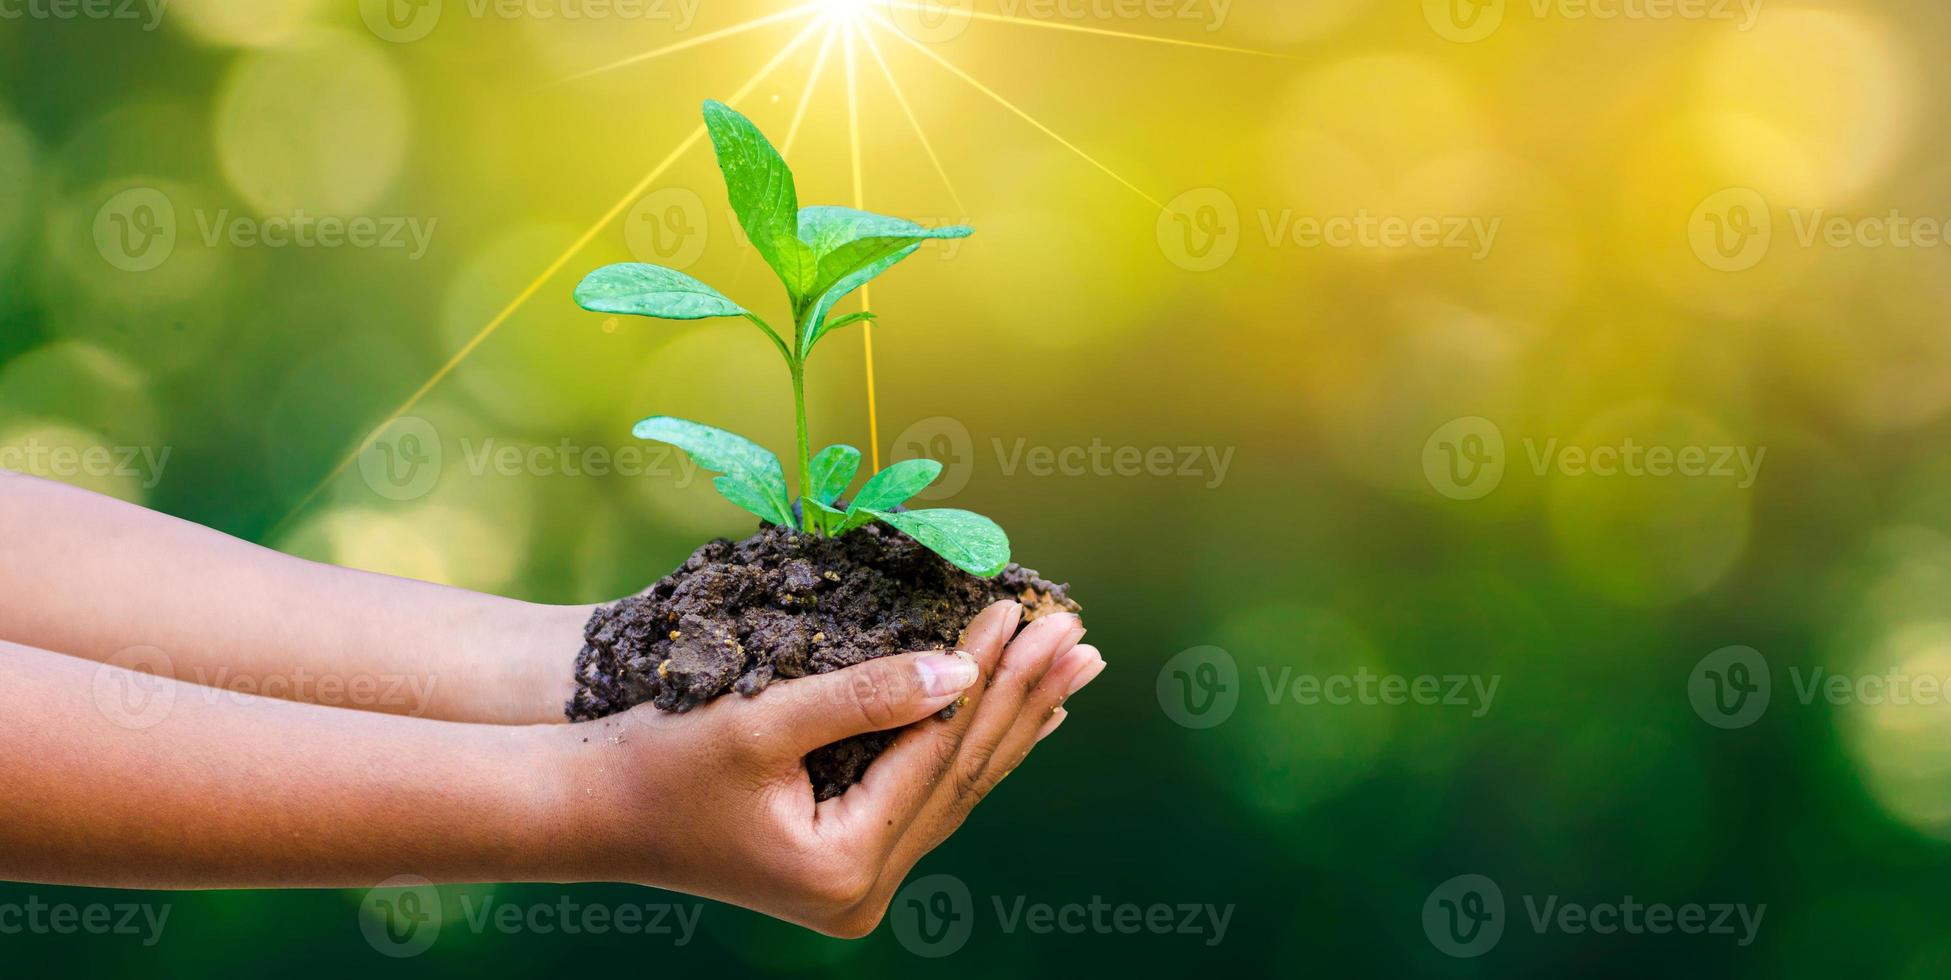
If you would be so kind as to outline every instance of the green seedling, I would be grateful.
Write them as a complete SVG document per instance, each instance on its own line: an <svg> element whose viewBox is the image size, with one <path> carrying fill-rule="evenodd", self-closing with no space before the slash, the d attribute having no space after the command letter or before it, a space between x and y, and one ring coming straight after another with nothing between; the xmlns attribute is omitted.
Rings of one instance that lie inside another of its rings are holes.
<svg viewBox="0 0 1951 980"><path fill-rule="evenodd" d="M816 535L839 536L877 519L894 527L964 570L986 578L1000 573L1009 561L1009 541L1000 527L985 517L961 509L896 510L940 476L942 464L925 458L897 463L871 475L842 511L835 506L858 475L862 455L852 446L835 445L811 454L804 394L806 363L821 340L842 327L875 318L865 311L829 318L836 303L918 250L926 240L964 238L973 232L965 227L928 228L907 220L841 207L799 207L794 178L781 156L752 122L721 102L706 102L704 115L734 211L747 237L784 284L793 320L790 339L755 313L702 282L677 270L641 263L613 264L590 273L575 290L575 301L588 311L674 320L744 318L760 328L782 355L790 372L796 416L799 501L794 507L780 461L772 452L734 433L692 421L664 416L643 419L632 430L637 437L671 444L689 453L702 467L721 473L713 484L725 498L769 523Z"/></svg>

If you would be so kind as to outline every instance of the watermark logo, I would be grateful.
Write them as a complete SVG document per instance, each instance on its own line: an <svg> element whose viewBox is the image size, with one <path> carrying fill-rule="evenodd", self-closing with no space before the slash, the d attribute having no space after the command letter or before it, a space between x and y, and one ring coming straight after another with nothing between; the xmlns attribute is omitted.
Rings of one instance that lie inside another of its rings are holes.
<svg viewBox="0 0 1951 980"><path fill-rule="evenodd" d="M1819 702L1831 706L1942 706L1951 703L1951 673L1913 670L1911 664L1900 663L1880 671L1831 672L1820 666L1789 665L1787 672L1791 702L1808 708ZM1739 729L1754 724L1773 703L1772 667L1759 651L1745 646L1728 646L1709 654L1697 663L1688 681L1688 697L1697 714L1709 724L1721 729Z"/></svg>
<svg viewBox="0 0 1951 980"><path fill-rule="evenodd" d="M1820 248L1835 251L1857 249L1886 250L1936 249L1951 246L1951 218L1912 214L1895 207L1880 213L1837 213L1824 208L1785 208L1781 217L1757 191L1735 187L1712 194L1696 208L1689 220L1689 240L1697 257L1711 268L1725 272L1741 272L1755 267L1770 253L1779 219L1785 215L1797 246L1804 250Z"/></svg>
<svg viewBox="0 0 1951 980"><path fill-rule="evenodd" d="M893 931L899 943L912 954L925 958L941 958L957 952L966 944L974 930L974 904L969 888L958 878L949 874L936 874L919 878L903 887L895 898L891 914Z"/></svg>
<svg viewBox="0 0 1951 980"><path fill-rule="evenodd" d="M1164 715L1182 727L1195 730L1214 728L1228 720L1237 708L1241 685L1237 661L1223 648L1208 645L1191 648L1176 654L1161 667L1155 682L1155 693Z"/></svg>
<svg viewBox="0 0 1951 980"><path fill-rule="evenodd" d="M1449 41L1460 43L1471 43L1485 39L1500 27L1505 16L1506 0L1423 0L1423 11L1426 22L1440 36Z"/></svg>
<svg viewBox="0 0 1951 980"><path fill-rule="evenodd" d="M1688 698L1698 716L1709 724L1722 729L1737 729L1749 726L1761 717L1769 705L1772 685L1769 666L1760 651L1744 646L1727 646L1708 654L1697 663L1688 681Z"/></svg>
<svg viewBox="0 0 1951 980"><path fill-rule="evenodd" d="M71 480L84 477L133 481L146 491L160 484L173 451L172 446L79 446L57 443L43 443L37 434L19 442L0 444L0 467L59 480Z"/></svg>
<svg viewBox="0 0 1951 980"><path fill-rule="evenodd" d="M954 40L964 34L973 18L975 0L886 0L886 15L900 32L918 42L936 44Z"/></svg>
<svg viewBox="0 0 1951 980"><path fill-rule="evenodd" d="M172 711L177 690L173 662L166 652L154 646L134 646L116 652L102 662L94 672L91 687L96 706L105 718L120 727L132 730L147 730L162 722Z"/></svg>
<svg viewBox="0 0 1951 980"><path fill-rule="evenodd" d="M441 19L443 0L360 0L359 6L362 19L373 34L383 40L394 43L409 43L423 39L433 31Z"/></svg>
<svg viewBox="0 0 1951 980"><path fill-rule="evenodd" d="M952 497L966 487L973 473L975 457L973 440L968 428L955 418L943 416L920 419L906 427L891 443L891 458L896 461L921 458L932 459L943 464L942 473L934 483L916 495L914 499L924 501L941 501Z"/></svg>
<svg viewBox="0 0 1951 980"><path fill-rule="evenodd" d="M424 877L408 874L390 878L367 892L361 901L358 916L360 930L366 941L376 951L391 958L410 958L425 952L438 940L442 925L442 899L437 889Z"/></svg>
<svg viewBox="0 0 1951 980"><path fill-rule="evenodd" d="M1738 31L1751 31L1759 16L1763 0L1518 0L1514 4L1503 0L1423 0L1424 20L1438 36L1455 43L1472 43L1484 40L1499 29L1511 10L1538 20L1592 21L1651 21L1734 22Z"/></svg>
<svg viewBox="0 0 1951 980"><path fill-rule="evenodd" d="M1752 269L1766 257L1773 241L1773 217L1768 204L1759 192L1748 188L1727 188L1710 195L1696 207L1689 219L1687 229L1689 242L1696 256L1710 268L1724 272L1738 272Z"/></svg>
<svg viewBox="0 0 1951 980"><path fill-rule="evenodd" d="M1035 935L1141 935L1198 937L1207 948L1221 944L1237 907L1233 904L1114 901L1095 894L1084 900L1056 902L1033 901L1026 895L991 895L987 903L999 933L1007 936L1025 932ZM966 884L954 876L939 873L912 882L897 894L891 914L895 935L903 947L916 956L933 959L950 956L964 947L974 931L978 908Z"/></svg>
<svg viewBox="0 0 1951 980"><path fill-rule="evenodd" d="M1617 900L1589 903L1564 900L1560 895L1522 895L1524 914L1521 923L1537 935L1668 935L1732 937L1740 948L1752 945L1768 905L1723 902L1675 904L1643 901L1628 893ZM1505 899L1497 883L1481 874L1464 874L1442 883L1424 900L1422 911L1425 934L1436 949L1455 958L1474 958L1489 952L1500 942L1508 926Z"/></svg>
<svg viewBox="0 0 1951 980"><path fill-rule="evenodd" d="M1739 490L1754 487L1767 454L1767 446L1646 444L1628 435L1615 444L1571 445L1554 438L1540 440L1527 436L1521 442L1531 473L1540 479L1553 474L1563 478L1694 479L1732 480ZM1424 476L1434 490L1451 499L1472 500L1488 495L1501 483L1506 467L1506 449L1501 430L1487 419L1466 416L1440 426L1425 442L1422 457Z"/></svg>
<svg viewBox="0 0 1951 980"><path fill-rule="evenodd" d="M1237 204L1229 194L1217 188L1200 188L1183 193L1165 206L1158 219L1156 233L1160 249L1174 265L1191 272L1208 272L1225 265L1237 252L1242 235L1241 215Z"/></svg>
<svg viewBox="0 0 1951 980"><path fill-rule="evenodd" d="M160 24L170 0L0 0L0 21L29 19L47 21L97 20L140 21L144 32L154 31Z"/></svg>
<svg viewBox="0 0 1951 980"><path fill-rule="evenodd" d="M1422 455L1423 471L1428 482L1439 494L1454 500L1476 500L1493 492L1502 482L1506 463L1505 444L1501 429L1488 419L1473 416L1455 419L1438 428L1426 441Z"/></svg>
<svg viewBox="0 0 1951 980"><path fill-rule="evenodd" d="M173 908L172 904L128 903L86 903L46 902L37 895L29 895L24 902L0 902L0 936L37 935L131 936L138 937L142 947L154 947L159 942Z"/></svg>
<svg viewBox="0 0 1951 980"><path fill-rule="evenodd" d="M403 416L385 423L370 436L358 456L358 466L362 479L373 492L386 499L403 502L417 499L429 493L438 481L443 467L443 449L438 432L428 420L412 416Z"/></svg>
<svg viewBox="0 0 1951 980"><path fill-rule="evenodd" d="M1447 955L1458 958L1473 958L1489 952L1501 940L1505 927L1506 913L1503 895L1497 883L1482 874L1462 874L1445 881L1430 893L1423 906L1422 915L1425 934L1435 948Z"/></svg>
<svg viewBox="0 0 1951 980"><path fill-rule="evenodd" d="M647 194L635 204L625 219L624 230L627 248L638 261L683 270L694 264L703 254L709 238L706 207L700 196L686 188L668 187Z"/></svg>
<svg viewBox="0 0 1951 980"><path fill-rule="evenodd" d="M126 272L146 272L161 266L174 251L177 237L177 219L173 203L167 195L154 187L137 187L124 190L110 197L97 212L92 227L93 239L99 254L113 267Z"/></svg>

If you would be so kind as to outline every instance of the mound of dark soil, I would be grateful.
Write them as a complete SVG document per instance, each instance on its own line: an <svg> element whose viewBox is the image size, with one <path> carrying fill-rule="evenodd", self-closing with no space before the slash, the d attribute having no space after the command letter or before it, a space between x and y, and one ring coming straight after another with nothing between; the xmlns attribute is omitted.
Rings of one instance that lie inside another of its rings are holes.
<svg viewBox="0 0 1951 980"><path fill-rule="evenodd" d="M1014 599L1026 605L1025 624L1043 614L1080 609L1063 587L1013 563L999 577L983 580L958 569L894 529L875 522L838 538L817 537L770 525L740 543L722 539L703 545L677 570L642 593L598 609L586 626L586 644L575 662L578 687L566 710L575 722L602 717L648 702L679 713L733 690L751 697L776 680L832 671L888 655L954 647L970 619L995 600ZM814 751L806 760L818 800L830 799L858 781L871 761L892 741L893 733L867 733Z"/></svg>

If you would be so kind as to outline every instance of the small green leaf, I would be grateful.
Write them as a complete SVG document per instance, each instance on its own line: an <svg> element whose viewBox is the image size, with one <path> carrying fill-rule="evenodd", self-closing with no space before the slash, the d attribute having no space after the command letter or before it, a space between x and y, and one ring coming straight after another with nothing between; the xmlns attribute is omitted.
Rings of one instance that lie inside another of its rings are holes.
<svg viewBox="0 0 1951 980"><path fill-rule="evenodd" d="M802 358L809 355L819 340L834 329L825 319L832 306L860 287L920 248L920 244L916 243L897 254L855 273L825 292L817 302L807 321L810 325L803 339L800 352Z"/></svg>
<svg viewBox="0 0 1951 980"><path fill-rule="evenodd" d="M890 509L906 502L935 481L942 471L942 464L934 460L915 459L895 463L873 475L853 499L851 509L857 511Z"/></svg>
<svg viewBox="0 0 1951 980"><path fill-rule="evenodd" d="M754 443L727 431L687 420L660 416L641 420L632 430L637 438L666 442L686 451L702 467L725 474L714 479L714 487L730 501L771 523L788 527L795 527L782 466L775 455Z"/></svg>
<svg viewBox="0 0 1951 980"><path fill-rule="evenodd" d="M811 462L812 487L805 493L821 505L831 505L852 482L860 466L862 455L858 449L845 445L834 445L822 450Z"/></svg>
<svg viewBox="0 0 1951 980"><path fill-rule="evenodd" d="M934 509L902 512L873 511L874 517L896 528L958 567L980 577L995 577L1009 564L1010 546L1005 532L989 518L967 511L950 509Z"/></svg>
<svg viewBox="0 0 1951 980"><path fill-rule="evenodd" d="M576 288L574 297L579 306L594 312L642 316L674 320L693 320L706 318L749 315L748 311L703 282L676 270L648 264L623 263L602 267L587 275Z"/></svg>
<svg viewBox="0 0 1951 980"><path fill-rule="evenodd" d="M880 314L861 309L860 312L850 312L845 316L840 316L815 325L806 342L806 349L814 349L814 344L819 344L819 339L844 326L852 326L863 320L880 320Z"/></svg>
<svg viewBox="0 0 1951 980"><path fill-rule="evenodd" d="M930 228L911 221L844 207L817 206L800 209L798 221L798 236L808 244L817 258L817 279L806 294L818 298L808 323L812 325L802 344L801 355L806 356L820 337L831 329L823 324L826 313L841 299L913 253L924 240L964 238L974 233L965 226Z"/></svg>
<svg viewBox="0 0 1951 980"><path fill-rule="evenodd" d="M798 205L793 176L783 159L752 121L718 100L704 103L704 116L735 214L751 242L785 284L796 309L814 286L819 262L814 250L798 237Z"/></svg>

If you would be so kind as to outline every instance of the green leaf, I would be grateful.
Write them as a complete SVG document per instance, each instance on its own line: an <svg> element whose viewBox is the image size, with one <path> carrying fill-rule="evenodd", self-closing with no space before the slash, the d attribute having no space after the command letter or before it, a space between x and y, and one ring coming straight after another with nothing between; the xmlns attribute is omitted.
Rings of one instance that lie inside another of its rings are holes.
<svg viewBox="0 0 1951 980"><path fill-rule="evenodd" d="M814 345L822 338L844 326L852 326L863 320L880 320L880 314L861 309L860 312L851 312L834 320L821 320L806 341L806 349L814 349Z"/></svg>
<svg viewBox="0 0 1951 980"><path fill-rule="evenodd" d="M798 235L813 250L818 263L816 280L806 295L818 297L801 350L802 357L810 351L819 338L831 329L824 325L824 316L838 301L913 253L924 240L965 238L974 232L966 226L931 228L906 220L850 208L819 206L799 210Z"/></svg>
<svg viewBox="0 0 1951 980"><path fill-rule="evenodd" d="M950 509L935 509L903 512L872 511L874 517L898 529L958 567L980 577L994 577L1006 567L1010 559L1010 545L1005 532L989 518L967 511Z"/></svg>
<svg viewBox="0 0 1951 980"><path fill-rule="evenodd" d="M575 289L574 298L578 305L593 312L642 316L674 320L693 320L715 317L748 316L748 311L703 282L673 269L641 263L622 263L602 267L588 274Z"/></svg>
<svg viewBox="0 0 1951 980"><path fill-rule="evenodd" d="M831 505L852 482L860 466L862 455L858 449L845 445L834 445L822 450L811 462L812 487L803 494L823 505Z"/></svg>
<svg viewBox="0 0 1951 980"><path fill-rule="evenodd" d="M853 499L851 509L856 511L889 509L904 503L931 484L939 477L943 467L938 461L925 459L914 459L895 463L873 475Z"/></svg>
<svg viewBox="0 0 1951 980"><path fill-rule="evenodd" d="M920 248L918 243L883 261L858 272L837 284L819 299L807 321L810 326L802 339L801 352L802 359L809 355L819 340L834 329L836 325L829 325L825 319L832 306L849 294Z"/></svg>
<svg viewBox="0 0 1951 980"><path fill-rule="evenodd" d="M632 430L637 438L669 443L686 451L702 467L725 474L714 479L714 487L730 501L771 523L788 527L795 527L782 466L774 454L750 441L727 431L684 419L658 416L641 420Z"/></svg>
<svg viewBox="0 0 1951 980"><path fill-rule="evenodd" d="M752 121L718 100L704 103L704 116L733 208L750 241L785 284L796 309L815 285L818 263L814 250L798 237L798 205L793 176L783 159Z"/></svg>

